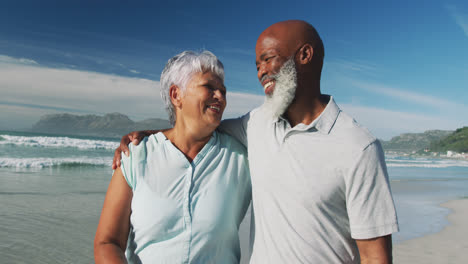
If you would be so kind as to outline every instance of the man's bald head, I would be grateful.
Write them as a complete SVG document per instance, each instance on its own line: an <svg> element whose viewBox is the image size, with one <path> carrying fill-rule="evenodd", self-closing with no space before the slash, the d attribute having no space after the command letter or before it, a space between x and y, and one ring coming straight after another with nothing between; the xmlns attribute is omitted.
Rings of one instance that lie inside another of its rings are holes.
<svg viewBox="0 0 468 264"><path fill-rule="evenodd" d="M256 44L256 61L258 78L264 88L265 95L272 94L275 89L276 80L274 76L279 73L281 69L289 60L293 60L293 66L296 72L295 76L297 85L296 95L306 93L316 97L320 94L320 83L324 51L322 41L317 32L311 25L306 22L298 20L289 20L273 24L261 33Z"/></svg>
<svg viewBox="0 0 468 264"><path fill-rule="evenodd" d="M282 49L283 56L293 56L298 49L306 43L311 45L314 51L313 52L314 61L318 61L323 62L324 52L324 48L323 43L319 35L313 26L304 21L298 20L288 20L275 23L262 32L257 41L257 47L262 44L262 42L269 39L273 39L277 41L278 49Z"/></svg>

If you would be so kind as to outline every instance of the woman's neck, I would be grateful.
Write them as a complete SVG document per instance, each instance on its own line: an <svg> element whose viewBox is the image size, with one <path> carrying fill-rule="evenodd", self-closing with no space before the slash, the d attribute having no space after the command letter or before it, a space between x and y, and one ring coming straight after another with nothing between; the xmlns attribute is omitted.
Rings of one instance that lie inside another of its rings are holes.
<svg viewBox="0 0 468 264"><path fill-rule="evenodd" d="M205 129L195 129L194 126L188 126L183 122L178 121L172 129L163 132L166 138L170 140L172 144L182 152L191 163L196 156L211 138L213 131L214 130L208 131Z"/></svg>

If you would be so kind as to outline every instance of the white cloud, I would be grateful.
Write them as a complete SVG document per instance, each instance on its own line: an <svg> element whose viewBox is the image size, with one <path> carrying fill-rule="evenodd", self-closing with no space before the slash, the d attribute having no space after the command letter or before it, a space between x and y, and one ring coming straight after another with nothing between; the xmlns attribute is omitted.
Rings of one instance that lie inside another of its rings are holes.
<svg viewBox="0 0 468 264"><path fill-rule="evenodd" d="M39 64L35 61L30 59L22 58L16 58L4 55L0 55L0 64L11 64L30 65L37 65Z"/></svg>
<svg viewBox="0 0 468 264"><path fill-rule="evenodd" d="M448 110L452 110L463 111L468 112L468 107L464 105L438 97L412 92L407 91L393 87L377 83L373 83L362 81L350 79L349 78L348 83L362 89L372 92L391 97L395 98L401 101L406 101L418 105L423 105L447 111Z"/></svg>
<svg viewBox="0 0 468 264"><path fill-rule="evenodd" d="M262 104L264 100L264 96L244 93L228 92L227 95L227 100L228 104L224 116L226 118L238 117L244 114L258 106Z"/></svg>
<svg viewBox="0 0 468 264"><path fill-rule="evenodd" d="M27 129L31 127L31 125L38 121L42 115L49 114L60 113L60 111L49 109L44 109L38 108L32 109L28 107L22 106L8 105L0 104L0 130L19 129Z"/></svg>
<svg viewBox="0 0 468 264"><path fill-rule="evenodd" d="M326 64L331 65L330 68L336 70L338 69L363 73L373 73L377 71L378 66L367 62L359 61L354 61L342 59L335 59L328 62L325 62Z"/></svg>
<svg viewBox="0 0 468 264"><path fill-rule="evenodd" d="M450 14L455 21L457 25L461 27L467 37L468 37L468 15L460 13L457 7L450 5L446 7L448 10Z"/></svg>
<svg viewBox="0 0 468 264"><path fill-rule="evenodd" d="M9 65L8 67L0 66L0 86L2 90L2 101L6 101L27 104L33 104L44 105L59 108L69 108L78 110L85 109L96 113L118 111L121 109L131 115L140 115L144 117L151 115L150 113L145 114L145 110L155 113L149 109L158 109L154 105L158 92L159 86L158 82L143 79L127 78L116 76L96 73L65 69L54 69L41 67L18 65Z"/></svg>
<svg viewBox="0 0 468 264"><path fill-rule="evenodd" d="M20 128L27 127L39 119L40 115L59 112L68 112L80 114L87 113L103 114L113 112L118 112L128 115L135 120L140 120L154 117L167 118L163 103L159 95L159 82L140 78L131 78L93 72L80 71L71 69L57 69L22 63L18 63L18 59L2 56L0 63L0 91L1 95L0 104L2 111L0 118L1 128ZM225 112L225 117L236 117L262 103L264 97L239 93L228 93L228 106Z"/></svg>
<svg viewBox="0 0 468 264"><path fill-rule="evenodd" d="M415 132L423 132L427 130L439 129L446 130L453 130L467 124L458 119L450 119L445 116L426 115L415 113L399 111L394 111L378 108L347 104L341 104L340 107L346 112L355 118L358 122L366 127L375 135L380 138L387 140L402 133Z"/></svg>
<svg viewBox="0 0 468 264"><path fill-rule="evenodd" d="M408 91L385 85L361 81L352 79L348 79L348 83L356 87L388 97L394 98L400 101L405 101L410 103L415 106L424 106L433 109L433 111L426 111L427 115L415 112L410 112L406 110L397 111L374 107L362 106L358 101L343 105L343 109L345 109L355 117L359 122L367 127L378 137L385 139L389 139L394 136L404 133L413 132L422 132L435 129L452 130L465 126L468 120L466 114L468 111L468 106L463 104L437 97Z"/></svg>

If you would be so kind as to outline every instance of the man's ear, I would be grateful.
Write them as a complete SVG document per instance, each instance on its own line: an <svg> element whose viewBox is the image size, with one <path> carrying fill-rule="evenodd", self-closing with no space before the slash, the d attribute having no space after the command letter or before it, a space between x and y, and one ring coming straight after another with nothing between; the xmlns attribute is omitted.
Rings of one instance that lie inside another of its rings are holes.
<svg viewBox="0 0 468 264"><path fill-rule="evenodd" d="M182 103L181 96L182 98L182 92L180 88L176 85L172 85L169 89L169 96L174 107L181 107Z"/></svg>
<svg viewBox="0 0 468 264"><path fill-rule="evenodd" d="M300 49L297 56L298 56L297 60L299 64L304 65L305 65L311 62L313 57L314 53L313 47L308 43L305 43Z"/></svg>

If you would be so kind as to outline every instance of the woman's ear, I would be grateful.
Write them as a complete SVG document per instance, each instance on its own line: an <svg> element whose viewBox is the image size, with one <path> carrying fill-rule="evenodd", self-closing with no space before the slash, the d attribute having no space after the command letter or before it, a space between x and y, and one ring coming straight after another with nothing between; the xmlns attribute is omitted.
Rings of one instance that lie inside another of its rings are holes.
<svg viewBox="0 0 468 264"><path fill-rule="evenodd" d="M169 94L171 101L175 108L176 107L181 107L182 103L181 99L182 95L182 92L180 88L176 85L172 85L169 89Z"/></svg>

